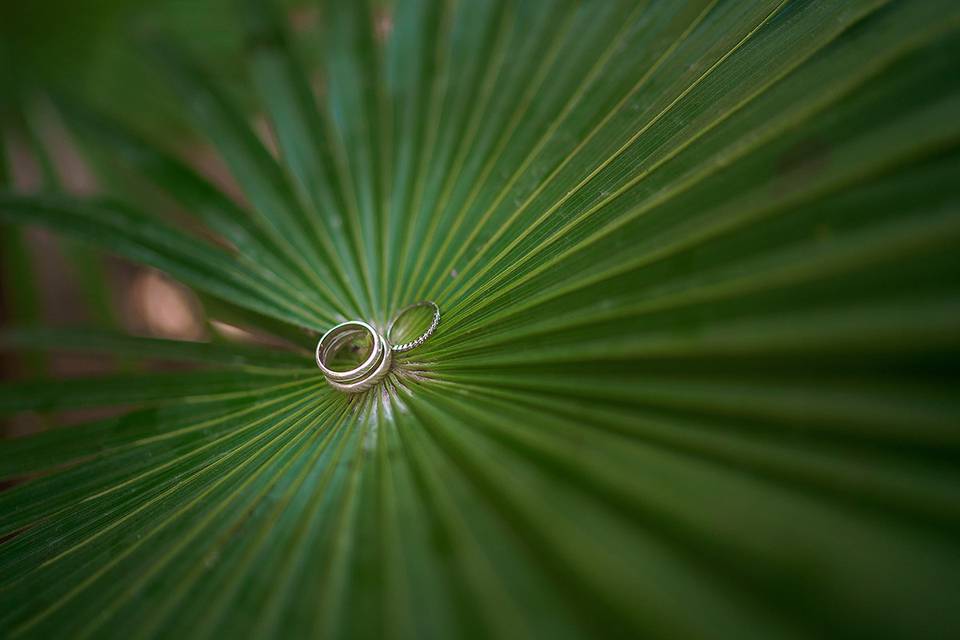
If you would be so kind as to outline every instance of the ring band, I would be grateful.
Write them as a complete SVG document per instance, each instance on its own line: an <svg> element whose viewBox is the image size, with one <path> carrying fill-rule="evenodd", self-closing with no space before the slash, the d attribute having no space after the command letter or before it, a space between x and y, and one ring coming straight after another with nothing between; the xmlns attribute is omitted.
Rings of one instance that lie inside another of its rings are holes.
<svg viewBox="0 0 960 640"><path fill-rule="evenodd" d="M386 333L386 337L388 344L390 341L390 336L397 320L409 311L421 307L432 307L434 311L432 322L425 332L412 341L396 345L390 347L393 351L399 353L408 351L418 347L431 337L438 325L440 320L440 310L437 304L432 301L421 301L410 305L400 310L394 317L388 326Z"/></svg>
<svg viewBox="0 0 960 640"><path fill-rule="evenodd" d="M378 343L378 351L382 353L382 357L377 364L373 371L350 381L339 381L327 378L329 384L334 388L347 393L357 393L367 390L382 379L390 369L392 361L392 353L382 336L377 335L375 339Z"/></svg>
<svg viewBox="0 0 960 640"><path fill-rule="evenodd" d="M349 321L337 325L330 329L322 336L317 345L315 355L317 364L327 379L332 384L336 382L348 383L364 377L382 361L382 352L386 350L382 339L374 329L366 323L358 321ZM327 358L342 345L345 340L361 332L367 332L373 340L373 345L370 353L365 361L353 369L346 371L335 371L326 365Z"/></svg>

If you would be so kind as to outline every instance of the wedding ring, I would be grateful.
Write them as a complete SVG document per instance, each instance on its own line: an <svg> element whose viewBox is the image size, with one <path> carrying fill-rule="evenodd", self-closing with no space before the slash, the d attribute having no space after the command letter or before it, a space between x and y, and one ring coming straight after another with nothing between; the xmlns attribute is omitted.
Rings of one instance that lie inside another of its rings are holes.
<svg viewBox="0 0 960 640"><path fill-rule="evenodd" d="M384 338L369 325L359 321L348 321L335 326L325 333L318 342L315 354L316 362L330 385L339 390L349 393L361 392L373 386L389 371L392 360L392 353ZM373 340L370 353L366 359L356 367L347 371L337 371L330 368L327 364L330 358L346 343L365 333Z"/></svg>
<svg viewBox="0 0 960 640"><path fill-rule="evenodd" d="M438 305L431 301L422 301L403 308L390 323L385 335L381 335L369 324L359 321L347 321L334 326L321 337L316 346L315 357L317 363L331 387L346 393L358 393L369 389L382 379L390 370L392 363L392 354L411 350L423 344L435 332L440 320L440 311ZM433 317L430 325L425 332L412 341L391 346L389 338L398 320L409 311L422 307L433 308ZM364 361L352 369L345 371L334 370L328 364L331 358L346 345L365 334L372 340L370 352Z"/></svg>
<svg viewBox="0 0 960 640"><path fill-rule="evenodd" d="M400 310L394 317L388 326L385 337L388 343L391 342L390 337L395 324L404 314L416 308L425 307L431 307L434 311L433 317L430 325L425 332L415 339L409 342L393 345L390 348L395 352L399 353L408 351L416 348L423 344L435 332L440 320L440 310L437 304L432 301L421 301L410 305Z"/></svg>
<svg viewBox="0 0 960 640"><path fill-rule="evenodd" d="M358 393L366 390L370 388L382 379L390 369L392 362L392 353L382 336L377 335L375 339L379 344L379 351L383 355L372 371L365 375L348 381L340 381L327 378L329 384L334 388L347 393Z"/></svg>
<svg viewBox="0 0 960 640"><path fill-rule="evenodd" d="M359 321L349 321L338 324L326 332L318 342L315 355L317 364L328 380L348 381L364 375L376 366L381 354L382 344L376 331L369 324ZM355 368L351 370L341 372L329 368L326 364L327 359L347 340L362 332L368 333L373 341L373 345L370 353L366 360Z"/></svg>

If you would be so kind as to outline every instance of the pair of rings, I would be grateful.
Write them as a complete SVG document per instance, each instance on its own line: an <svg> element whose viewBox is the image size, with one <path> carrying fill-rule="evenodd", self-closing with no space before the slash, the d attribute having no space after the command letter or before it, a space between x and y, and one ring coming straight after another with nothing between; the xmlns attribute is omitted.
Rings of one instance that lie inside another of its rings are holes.
<svg viewBox="0 0 960 640"><path fill-rule="evenodd" d="M370 325L361 321L349 321L338 324L326 332L318 342L315 355L317 364L331 386L338 390L348 393L359 393L372 387L388 373L391 367L393 353L405 352L416 348L423 344L435 331L440 319L439 307L433 301L422 301L409 306L401 310L389 324L385 336L380 334ZM432 307L434 312L431 324L417 339L392 346L388 340L398 320L409 311L420 307ZM347 344L364 335L368 335L372 342L370 353L364 361L352 369L345 371L334 370L329 365L331 357Z"/></svg>

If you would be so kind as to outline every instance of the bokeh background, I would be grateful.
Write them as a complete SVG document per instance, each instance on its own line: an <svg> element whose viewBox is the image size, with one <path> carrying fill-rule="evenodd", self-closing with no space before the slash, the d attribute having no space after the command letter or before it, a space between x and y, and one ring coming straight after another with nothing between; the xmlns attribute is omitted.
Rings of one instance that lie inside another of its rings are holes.
<svg viewBox="0 0 960 640"><path fill-rule="evenodd" d="M204 59L238 99L247 100L242 68L243 52L242 30L234 0L94 0L87 2L40 0L33 2L0 1L0 131L0 144L7 181L15 190L26 193L54 190L81 195L96 194L104 189L56 110L56 97L76 99L145 133L163 132L158 138L240 202L244 197L215 152L194 134L182 118L183 109L141 52L143 39L156 31L169 35ZM238 323L207 319L204 304L192 291L158 271L95 251L40 228L0 227L0 326L40 325L53 327L90 326L118 328L132 335L199 341L227 340L290 348L290 340ZM136 365L101 356L78 353L16 355L0 346L0 380L50 375L65 377L95 375ZM26 414L0 420L0 437L23 436L59 424L69 424L102 416L111 410L79 409L50 417ZM315 46L320 14L315 4L289 0L282 3L301 47ZM267 123L254 121L255 128L270 145ZM136 366L165 368L191 365L153 362ZM176 207L171 202L169 215L177 217Z"/></svg>

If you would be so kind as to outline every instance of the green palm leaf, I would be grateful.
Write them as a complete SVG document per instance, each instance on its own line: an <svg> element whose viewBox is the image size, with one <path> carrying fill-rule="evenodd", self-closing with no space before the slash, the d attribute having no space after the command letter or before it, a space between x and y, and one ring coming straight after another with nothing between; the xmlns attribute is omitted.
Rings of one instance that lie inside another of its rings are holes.
<svg viewBox="0 0 960 640"><path fill-rule="evenodd" d="M11 381L0 390L0 414L117 405L116 416L0 443L0 476L18 481L0 496L0 629L5 637L303 637L949 637L960 624L960 471L958 240L960 236L960 6L946 0L601 2L443 2L404 0L394 4L324 3L320 60L305 52L273 11L253 1L238 9L247 31L249 86L272 131L276 154L253 132L248 106L174 43L152 42L149 54L244 191L240 205L146 135L65 99L57 105L116 188L108 199L0 194L0 222L43 226L164 271L206 296L210 310L231 309L295 340L302 352L134 338L113 332L12 328L0 335L4 347L33 353L61 349L194 364L188 372L137 371L88 379ZM444 315L434 338L398 360L386 381L360 396L330 390L308 354L319 332L344 319L368 320L382 329L397 310L420 299L436 300ZM169 199L193 219L187 229L162 214Z"/></svg>

